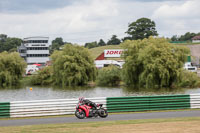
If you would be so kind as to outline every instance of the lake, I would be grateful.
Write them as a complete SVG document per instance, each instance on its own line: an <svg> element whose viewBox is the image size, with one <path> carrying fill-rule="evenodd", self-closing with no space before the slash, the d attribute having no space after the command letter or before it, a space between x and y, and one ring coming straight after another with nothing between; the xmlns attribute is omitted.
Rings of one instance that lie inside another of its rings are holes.
<svg viewBox="0 0 200 133"><path fill-rule="evenodd" d="M66 99L82 97L90 98L93 97L111 97L130 96L134 96L155 95L160 95L181 94L185 94L200 93L200 88L190 89L180 88L182 89L152 89L148 90L144 89L134 89L130 87L91 87L87 86L81 87L70 87L66 88L58 87L45 87L31 86L27 86L25 87L0 89L0 102L20 101L35 100L59 99ZM31 88L33 89L31 91L30 87Z"/></svg>

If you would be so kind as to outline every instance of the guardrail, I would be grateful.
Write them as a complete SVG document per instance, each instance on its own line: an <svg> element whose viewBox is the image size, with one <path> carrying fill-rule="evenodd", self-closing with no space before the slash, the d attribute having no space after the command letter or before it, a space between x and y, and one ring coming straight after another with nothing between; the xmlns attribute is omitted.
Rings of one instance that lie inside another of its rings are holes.
<svg viewBox="0 0 200 133"><path fill-rule="evenodd" d="M55 99L53 100L43 100L25 101L20 101L10 102L10 117L24 117L41 116L60 115L73 114L74 114L75 110L75 107L78 101L78 99ZM101 97L103 98L87 98L97 103L102 103L106 105L106 98L105 98Z"/></svg>
<svg viewBox="0 0 200 133"><path fill-rule="evenodd" d="M1 102L0 105L0 118L5 117L10 117L10 103L8 102Z"/></svg>
<svg viewBox="0 0 200 133"><path fill-rule="evenodd" d="M177 95L155 96L145 96L123 97L113 97L87 98L90 100L96 103L103 103L105 108L107 108L108 112L119 112L138 111L142 111L163 110L186 109L193 108L200 108L200 94L192 94L190 95ZM74 114L76 103L77 105L78 99L79 98L75 99L63 99L45 100L23 101L17 101L0 103L0 118L5 117L23 117L42 116L59 115Z"/></svg>
<svg viewBox="0 0 200 133"><path fill-rule="evenodd" d="M113 97L107 98L107 108L109 112L116 112L137 111L144 111L161 110L180 109L185 109L190 108L190 95L170 95L168 96L147 96L129 97Z"/></svg>

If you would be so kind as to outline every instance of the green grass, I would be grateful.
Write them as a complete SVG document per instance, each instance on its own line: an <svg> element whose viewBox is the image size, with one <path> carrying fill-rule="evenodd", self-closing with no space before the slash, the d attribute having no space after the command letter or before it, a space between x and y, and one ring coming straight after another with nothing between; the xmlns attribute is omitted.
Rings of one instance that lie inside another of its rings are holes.
<svg viewBox="0 0 200 133"><path fill-rule="evenodd" d="M14 126L4 127L0 127L0 132L5 133L36 133L40 132L47 133L56 133L60 132L65 133L74 133L72 132L81 133L85 132L89 133L93 133L95 129L100 127L103 133L104 127L114 126L112 125L117 125L121 126L131 124L144 124L170 122L182 122L195 121L200 122L200 117L188 117L186 118L177 118L159 119L154 119L136 120L132 120L118 121L114 121L96 122L86 122L74 123L56 124L47 124L37 125L19 126Z"/></svg>
<svg viewBox="0 0 200 133"><path fill-rule="evenodd" d="M109 45L105 46L97 47L89 49L89 51L91 54L93 59L95 59L103 52L104 52L105 49L122 49L120 45ZM173 43L171 44L183 46L192 45L200 45L200 43Z"/></svg>
<svg viewBox="0 0 200 133"><path fill-rule="evenodd" d="M200 45L200 43L193 43L189 42L191 43L173 43L171 44L183 46L192 45Z"/></svg>
<svg viewBox="0 0 200 133"><path fill-rule="evenodd" d="M97 47L89 49L89 51L91 54L93 59L95 59L103 52L104 52L105 49L123 49L119 46L121 45L109 45L105 46Z"/></svg>

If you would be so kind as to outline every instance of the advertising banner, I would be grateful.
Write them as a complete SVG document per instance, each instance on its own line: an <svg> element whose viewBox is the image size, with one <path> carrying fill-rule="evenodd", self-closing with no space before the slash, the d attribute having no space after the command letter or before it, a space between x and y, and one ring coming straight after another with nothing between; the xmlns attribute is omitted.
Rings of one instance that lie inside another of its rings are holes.
<svg viewBox="0 0 200 133"><path fill-rule="evenodd" d="M122 52L123 54L123 49L106 49L108 50L104 50L104 57L117 57L117 58L121 57Z"/></svg>

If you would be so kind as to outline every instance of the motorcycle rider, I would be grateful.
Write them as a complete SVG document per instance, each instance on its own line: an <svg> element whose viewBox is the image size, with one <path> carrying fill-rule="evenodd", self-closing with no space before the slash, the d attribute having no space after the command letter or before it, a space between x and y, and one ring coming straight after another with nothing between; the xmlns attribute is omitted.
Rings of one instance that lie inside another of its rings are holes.
<svg viewBox="0 0 200 133"><path fill-rule="evenodd" d="M80 102L87 105L92 106L93 110L93 114L94 112L95 114L97 107L96 103L93 102L89 100L84 98L85 97L80 97L79 100Z"/></svg>

